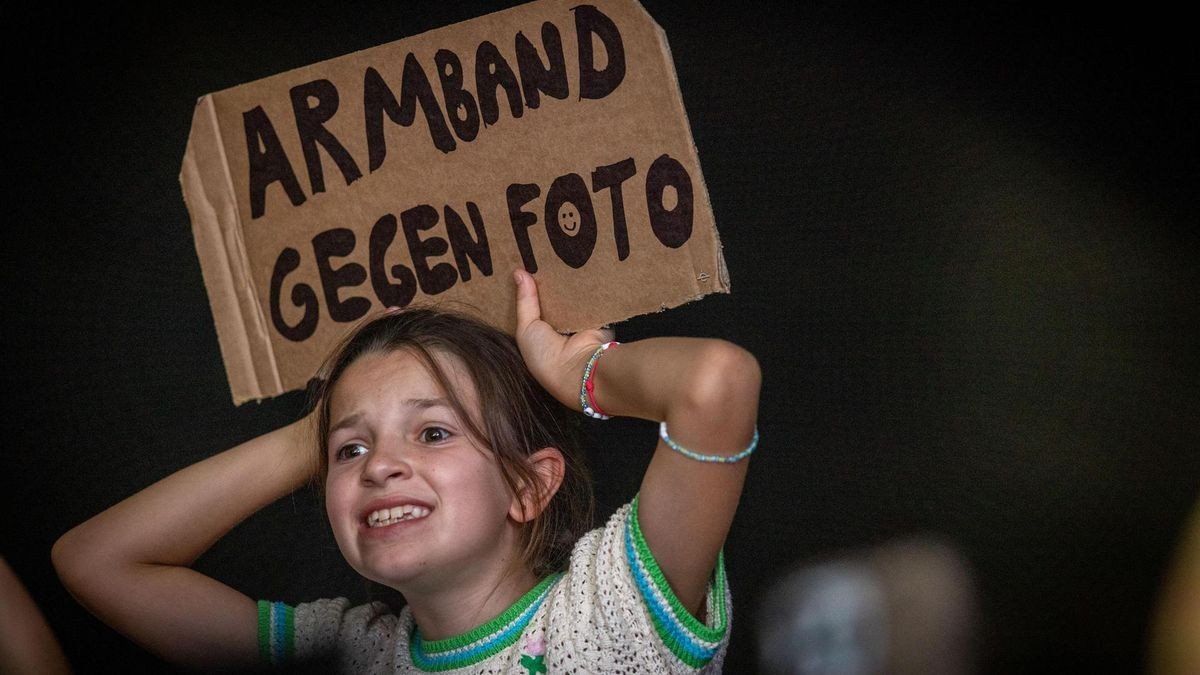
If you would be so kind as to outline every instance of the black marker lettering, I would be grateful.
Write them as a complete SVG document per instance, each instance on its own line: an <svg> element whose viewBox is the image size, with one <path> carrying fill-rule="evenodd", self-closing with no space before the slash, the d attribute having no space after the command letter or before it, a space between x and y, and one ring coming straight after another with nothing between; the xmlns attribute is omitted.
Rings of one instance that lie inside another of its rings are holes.
<svg viewBox="0 0 1200 675"><path fill-rule="evenodd" d="M470 92L463 89L463 74L460 59L454 52L443 49L434 54L446 107L446 112L458 137L465 142L471 142L476 136L479 129L479 113L474 96Z"/></svg>
<svg viewBox="0 0 1200 675"><path fill-rule="evenodd" d="M339 103L339 96L336 88L329 80L321 79L294 87L289 91L301 147L304 155L313 194L324 192L323 166L316 146L320 144L339 168L347 185L361 177L361 173L348 151L324 125L336 113ZM315 105L310 105L310 99L315 99Z"/></svg>
<svg viewBox="0 0 1200 675"><path fill-rule="evenodd" d="M565 99L568 94L568 85L564 55L560 33L555 25L548 21L543 23L541 31L543 46L549 63L548 67L543 65L534 46L522 33L518 32L515 38L518 68L527 107L536 110L540 104L540 93L543 92L556 99Z"/></svg>
<svg viewBox="0 0 1200 675"><path fill-rule="evenodd" d="M693 222L693 193L690 177L685 168L676 160L665 154L657 158L648 169L646 180L646 194L649 218L652 230L662 244L671 248L679 248L691 237ZM669 211L664 204L664 193L667 187L674 188L676 204Z"/></svg>
<svg viewBox="0 0 1200 675"><path fill-rule="evenodd" d="M306 198L299 184L295 173L270 120L263 108L259 106L243 113L244 130L246 138L249 174L249 191L252 220L265 214L265 190L272 183L279 180L294 207L304 203Z"/></svg>
<svg viewBox="0 0 1200 675"><path fill-rule="evenodd" d="M298 250L288 247L283 249L277 259L273 269L270 285L270 312L273 325L280 335L293 342L301 342L312 336L318 323L319 311L317 296L309 285L301 283L293 287L290 297L293 305L304 309L303 316L298 324L291 326L284 321L280 305L282 286L287 275L296 270L301 262Z"/></svg>
<svg viewBox="0 0 1200 675"><path fill-rule="evenodd" d="M625 76L625 58L621 35L612 20L592 5L581 5L574 8L579 55L580 83L580 99L597 99L605 97L619 86ZM600 39L607 57L607 63L604 70L596 70L593 40L593 35Z"/></svg>
<svg viewBox="0 0 1200 675"><path fill-rule="evenodd" d="M596 221L590 195L582 178L577 174L571 173L556 178L548 191L545 206L545 225L550 242L555 252L562 261L572 268L580 268L586 263L593 251L597 237Z"/></svg>
<svg viewBox="0 0 1200 675"><path fill-rule="evenodd" d="M345 228L336 228L319 233L313 237L312 243L315 257L329 314L334 321L345 323L357 320L370 310L371 302L363 297L352 296L343 301L339 297L339 288L361 285L366 279L367 275L363 267L356 263L348 263L337 269L332 268L330 258L350 256L355 248L356 238L352 230Z"/></svg>
<svg viewBox="0 0 1200 675"><path fill-rule="evenodd" d="M449 246L444 238L433 236L423 240L420 236L421 231L432 229L438 223L438 213L431 205L419 205L401 213L400 219L421 290L428 295L436 295L452 287L457 280L457 272L452 264L439 262L431 268L427 262L429 258L440 256L447 252Z"/></svg>
<svg viewBox="0 0 1200 675"><path fill-rule="evenodd" d="M629 255L629 245L626 218L624 209L622 185L624 181L636 174L636 165L631 157L616 163L596 168L591 175L593 192L598 192L604 189L609 189L612 207L614 236L618 259L624 261Z"/></svg>
<svg viewBox="0 0 1200 675"><path fill-rule="evenodd" d="M384 307L404 307L411 303L417 291L417 282L412 270L402 264L393 265L390 270L397 283L392 283L387 274L385 266L385 254L394 239L397 229L397 219L393 214L387 214L379 219L371 230L369 242L369 266L371 283L376 295Z"/></svg>
<svg viewBox="0 0 1200 675"><path fill-rule="evenodd" d="M528 229L537 222L537 216L522 209L527 203L540 195L540 187L535 184L510 184L506 190L506 198L513 234L520 252L525 270L532 274L537 272L538 267L529 237Z"/></svg>
<svg viewBox="0 0 1200 675"><path fill-rule="evenodd" d="M401 100L398 102L376 69L368 67L364 75L364 116L369 162L369 170L373 172L382 166L387 151L382 116L385 112L393 123L406 127L412 125L415 119L416 106L419 102L424 113L433 143L441 152L448 153L455 149L456 142L448 127L430 84L418 61L411 53L406 57L401 86Z"/></svg>
<svg viewBox="0 0 1200 675"><path fill-rule="evenodd" d="M475 233L474 238L468 231L465 224L457 212L448 205L444 207L443 213L450 245L456 261L460 278L465 282L471 280L470 262L474 262L484 276L492 276L492 265L486 232L478 206L469 200L466 204L469 218Z"/></svg>
<svg viewBox="0 0 1200 675"><path fill-rule="evenodd" d="M515 119L520 118L523 113L520 86L514 73L493 43L484 41L477 47L475 67L476 92L484 125L494 124L499 119L499 111L496 96L496 87L503 87L508 101L511 115Z"/></svg>

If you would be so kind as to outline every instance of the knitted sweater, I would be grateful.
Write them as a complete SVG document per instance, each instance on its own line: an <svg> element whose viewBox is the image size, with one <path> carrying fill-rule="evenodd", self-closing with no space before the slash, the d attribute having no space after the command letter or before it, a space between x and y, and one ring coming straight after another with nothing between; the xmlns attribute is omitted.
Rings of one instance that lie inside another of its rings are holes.
<svg viewBox="0 0 1200 675"><path fill-rule="evenodd" d="M319 600L292 608L280 603L260 602L260 648L269 662L333 655L341 673L447 672L452 673L719 673L728 642L731 614L723 563L720 559L707 595L707 624L696 620L676 598L647 547L637 522L637 499L617 511L606 525L587 534L574 546L568 571L547 577L499 617L461 636L431 642L422 639L407 606L396 616L381 602L352 607L346 598Z"/></svg>

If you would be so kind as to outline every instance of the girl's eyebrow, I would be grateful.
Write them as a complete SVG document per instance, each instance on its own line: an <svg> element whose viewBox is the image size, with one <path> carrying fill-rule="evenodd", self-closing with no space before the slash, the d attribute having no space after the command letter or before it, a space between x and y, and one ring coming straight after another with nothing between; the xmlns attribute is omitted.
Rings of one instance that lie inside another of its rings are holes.
<svg viewBox="0 0 1200 675"><path fill-rule="evenodd" d="M404 400L403 403L406 407L414 408L420 410L442 407L452 410L454 409L446 398L414 398ZM330 435L342 429L356 426L362 420L363 416L361 412L357 412L349 415L339 421L330 428L329 433Z"/></svg>
<svg viewBox="0 0 1200 675"><path fill-rule="evenodd" d="M362 417L362 413L353 413L338 422L330 428L329 433L330 435L344 428L352 427L359 423Z"/></svg>
<svg viewBox="0 0 1200 675"><path fill-rule="evenodd" d="M452 408L446 398L418 398L416 399L408 399L403 402L407 406L422 409L426 409L436 407L443 407Z"/></svg>

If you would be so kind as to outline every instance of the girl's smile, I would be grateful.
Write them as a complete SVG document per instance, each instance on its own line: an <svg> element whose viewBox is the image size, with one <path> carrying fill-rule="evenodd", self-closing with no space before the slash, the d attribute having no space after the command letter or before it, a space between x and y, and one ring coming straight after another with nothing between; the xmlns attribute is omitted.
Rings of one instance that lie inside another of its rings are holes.
<svg viewBox="0 0 1200 675"><path fill-rule="evenodd" d="M378 509L371 509L366 518L367 526L372 529L392 526L404 522L410 522L424 518L430 514L431 510L426 506L410 504Z"/></svg>
<svg viewBox="0 0 1200 675"><path fill-rule="evenodd" d="M423 524L433 511L433 506L406 497L396 496L374 501L364 509L359 528L358 536L370 540L380 540L403 535Z"/></svg>
<svg viewBox="0 0 1200 675"><path fill-rule="evenodd" d="M509 516L520 504L511 496L494 456L471 437L440 386L419 358L407 350L366 355L348 367L333 391L331 402L331 429L327 443L329 469L326 481L326 507L336 540L349 563L364 576L406 592L464 583L464 579L497 578L516 560L520 542L519 524ZM478 414L474 387L455 361L438 353L435 357L472 414Z"/></svg>

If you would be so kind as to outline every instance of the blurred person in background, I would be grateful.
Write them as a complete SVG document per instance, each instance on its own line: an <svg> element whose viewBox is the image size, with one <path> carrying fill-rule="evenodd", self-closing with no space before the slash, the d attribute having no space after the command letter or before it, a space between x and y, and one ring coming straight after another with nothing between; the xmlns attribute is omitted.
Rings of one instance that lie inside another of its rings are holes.
<svg viewBox="0 0 1200 675"><path fill-rule="evenodd" d="M1194 509L1186 526L1172 565L1162 590L1151 636L1149 672L1155 675L1195 675L1200 672L1200 503Z"/></svg>
<svg viewBox="0 0 1200 675"><path fill-rule="evenodd" d="M963 558L950 545L930 539L913 539L892 543L825 561L801 565L769 586L758 617L759 662L764 672L780 675L870 675L884 673L900 675L964 675L975 672L977 602L973 579Z"/></svg>

